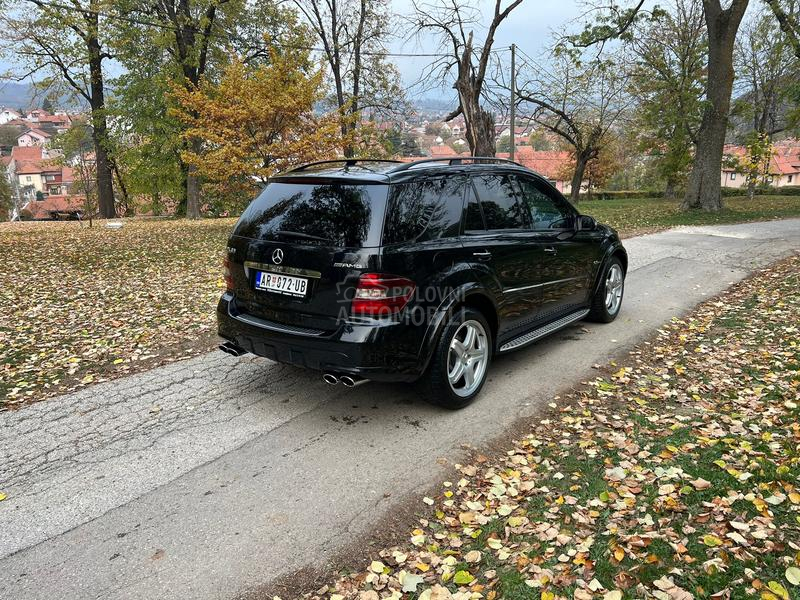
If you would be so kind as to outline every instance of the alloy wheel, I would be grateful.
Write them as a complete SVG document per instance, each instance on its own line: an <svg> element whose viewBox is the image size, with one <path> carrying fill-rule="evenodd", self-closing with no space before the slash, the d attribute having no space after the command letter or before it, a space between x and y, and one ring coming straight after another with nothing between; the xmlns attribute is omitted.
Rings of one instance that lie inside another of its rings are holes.
<svg viewBox="0 0 800 600"><path fill-rule="evenodd" d="M462 397L467 397L471 395L480 387L486 371L489 352L487 334L482 324L475 320L467 320L459 326L452 339L449 347L447 367L449 385L455 394Z"/></svg>
<svg viewBox="0 0 800 600"><path fill-rule="evenodd" d="M624 280L621 266L615 263L611 265L607 274L605 288L606 294L605 301L606 309L610 315L614 315L619 309L621 302L623 291Z"/></svg>

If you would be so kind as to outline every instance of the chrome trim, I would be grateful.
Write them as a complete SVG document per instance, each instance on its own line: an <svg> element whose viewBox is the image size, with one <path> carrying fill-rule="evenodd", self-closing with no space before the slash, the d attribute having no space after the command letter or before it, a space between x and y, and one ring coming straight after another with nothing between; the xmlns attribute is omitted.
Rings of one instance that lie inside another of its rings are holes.
<svg viewBox="0 0 800 600"><path fill-rule="evenodd" d="M503 290L503 293L509 293L531 289L534 289L538 287L543 287L548 285L552 285L571 281L581 279L580 277L572 277L563 279L525 286L510 288Z"/></svg>
<svg viewBox="0 0 800 600"><path fill-rule="evenodd" d="M551 323L522 335L503 345L499 350L499 352L509 351L515 349L533 342L570 324L583 318L590 313L587 309L566 316Z"/></svg>
<svg viewBox="0 0 800 600"><path fill-rule="evenodd" d="M267 272L272 272L290 275L302 276L312 278L321 278L321 272L317 271L291 267L281 266L274 264L260 263L252 261L245 261L243 265L247 268L252 268Z"/></svg>

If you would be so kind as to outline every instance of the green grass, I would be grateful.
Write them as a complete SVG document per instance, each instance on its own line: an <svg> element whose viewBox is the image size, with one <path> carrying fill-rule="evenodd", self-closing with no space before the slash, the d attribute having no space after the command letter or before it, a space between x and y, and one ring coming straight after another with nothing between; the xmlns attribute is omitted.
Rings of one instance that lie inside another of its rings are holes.
<svg viewBox="0 0 800 600"><path fill-rule="evenodd" d="M677 201L660 198L595 200L581 202L578 207L582 213L595 217L598 221L611 225L623 235L630 235L646 230L667 228L684 225L703 225L726 224L800 217L800 196L757 196L751 200L746 197L732 197L723 199L724 210L713 214L701 210L681 211Z"/></svg>

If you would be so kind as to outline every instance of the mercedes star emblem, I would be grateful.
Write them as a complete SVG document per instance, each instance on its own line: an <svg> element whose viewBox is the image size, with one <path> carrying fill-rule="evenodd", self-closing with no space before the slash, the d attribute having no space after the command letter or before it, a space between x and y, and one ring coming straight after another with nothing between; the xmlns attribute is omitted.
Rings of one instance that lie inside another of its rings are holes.
<svg viewBox="0 0 800 600"><path fill-rule="evenodd" d="M279 248L273 251L272 255L272 259L275 264L279 264L282 262L283 258L283 251Z"/></svg>

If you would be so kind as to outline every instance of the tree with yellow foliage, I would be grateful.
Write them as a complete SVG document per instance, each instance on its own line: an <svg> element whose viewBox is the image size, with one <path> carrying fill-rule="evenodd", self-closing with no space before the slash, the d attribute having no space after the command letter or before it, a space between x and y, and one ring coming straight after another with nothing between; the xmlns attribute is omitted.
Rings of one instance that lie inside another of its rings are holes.
<svg viewBox="0 0 800 600"><path fill-rule="evenodd" d="M252 196L258 185L277 173L302 163L335 157L342 144L338 114L316 115L313 107L324 95L322 70L311 68L307 52L296 50L277 51L273 49L267 64L250 66L236 56L225 69L217 84L204 79L194 88L175 87L172 92L179 105L173 114L187 126L183 134L187 140L200 140L199 151L188 150L183 153L183 160L196 168L203 180L207 202L222 198L226 209L239 207Z"/></svg>

